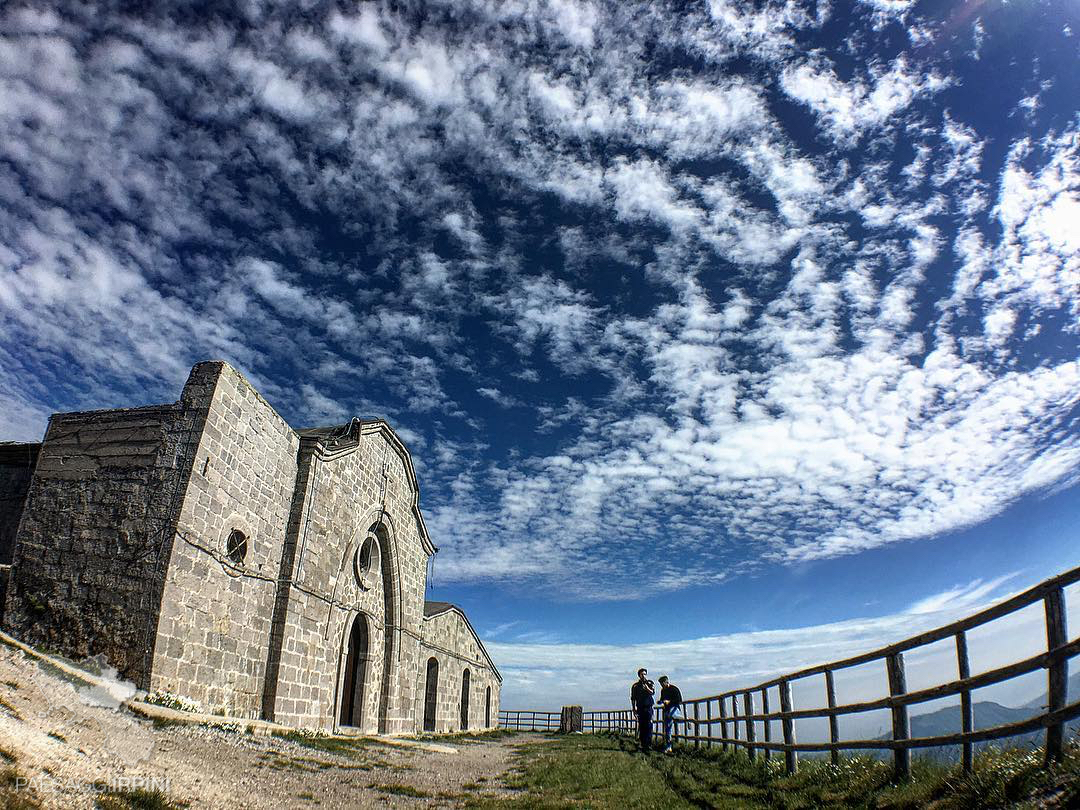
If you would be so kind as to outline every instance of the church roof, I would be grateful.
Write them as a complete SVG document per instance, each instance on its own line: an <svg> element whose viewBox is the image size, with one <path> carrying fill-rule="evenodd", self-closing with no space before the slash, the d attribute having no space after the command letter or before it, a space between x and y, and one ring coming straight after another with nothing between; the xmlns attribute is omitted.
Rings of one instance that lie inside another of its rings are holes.
<svg viewBox="0 0 1080 810"><path fill-rule="evenodd" d="M501 674L491 658L483 642L479 637L465 613L461 607L452 603L442 601L424 600L424 618L428 619L450 611L456 611L465 623L500 684L503 680Z"/></svg>
<svg viewBox="0 0 1080 810"><path fill-rule="evenodd" d="M451 603L442 601L430 601L426 600L424 604L424 616L429 617L434 616L452 609L456 608L460 610L457 606Z"/></svg>

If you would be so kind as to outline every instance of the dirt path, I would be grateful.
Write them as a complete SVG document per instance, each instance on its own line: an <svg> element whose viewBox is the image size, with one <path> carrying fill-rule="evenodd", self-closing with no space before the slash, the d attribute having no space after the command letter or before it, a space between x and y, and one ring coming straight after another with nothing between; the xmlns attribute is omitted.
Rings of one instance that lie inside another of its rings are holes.
<svg viewBox="0 0 1080 810"><path fill-rule="evenodd" d="M309 741L252 736L242 731L176 725L163 727L125 711L92 704L102 698L10 648L0 645L0 765L13 764L20 779L16 793L50 808L93 808L96 796L95 782L112 788L135 787L157 789L194 808L372 807L389 806L458 807L468 796L505 794L499 777L508 769L513 746L542 741L533 735L476 741L453 740L454 754L394 747L369 740L344 743L317 739Z"/></svg>

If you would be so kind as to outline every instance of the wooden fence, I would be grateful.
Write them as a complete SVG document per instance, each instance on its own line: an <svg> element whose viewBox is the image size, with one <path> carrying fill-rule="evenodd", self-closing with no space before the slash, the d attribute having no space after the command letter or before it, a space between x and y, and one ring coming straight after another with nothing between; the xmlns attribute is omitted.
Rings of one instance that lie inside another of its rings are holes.
<svg viewBox="0 0 1080 810"><path fill-rule="evenodd" d="M682 720L675 736L685 743L746 749L751 759L761 750L767 759L774 752L783 752L788 774L797 771L799 752L829 752L836 763L842 750L893 750L895 777L905 780L909 775L911 749L955 745L961 745L964 772L972 770L973 744L1045 729L1046 761L1062 758L1065 722L1080 716L1080 701L1068 702L1067 689L1069 660L1080 652L1080 638L1069 641L1066 623L1065 587L1080 580L1080 568L1076 568L978 613L948 625L857 656L796 671L744 689L684 701ZM1047 643L1046 651L1005 666L971 675L966 635L970 630L1042 602ZM1042 712L1024 721L975 730L971 692L1043 669L1047 670L1048 704ZM957 678L926 689L907 690L904 653L950 638L954 641ZM932 737L910 737L908 706L955 695L960 697L962 732ZM884 662L890 695L877 700L838 704L834 678L837 671L875 662ZM884 709L891 711L891 739L840 740L838 717ZM530 730L558 730L559 713L535 712L500 712L500 727ZM637 724L630 710L584 712L585 731L632 731ZM820 708L794 709L791 683L813 677L823 677L827 706ZM829 727L829 742L797 743L794 721L826 717ZM515 716L549 717L546 725L523 725ZM776 690L780 710L770 709L770 690ZM658 734L662 725L658 710L653 718ZM780 735L774 738L774 723L779 725Z"/></svg>
<svg viewBox="0 0 1080 810"><path fill-rule="evenodd" d="M506 729L524 731L558 731L560 727L561 712L554 712L523 710L519 711L509 710L499 710L498 727Z"/></svg>

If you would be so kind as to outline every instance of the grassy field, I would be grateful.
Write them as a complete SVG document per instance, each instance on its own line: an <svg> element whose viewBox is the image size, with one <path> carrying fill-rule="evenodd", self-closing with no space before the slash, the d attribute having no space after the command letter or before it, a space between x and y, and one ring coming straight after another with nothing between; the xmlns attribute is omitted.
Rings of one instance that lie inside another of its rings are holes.
<svg viewBox="0 0 1080 810"><path fill-rule="evenodd" d="M893 785L890 764L865 757L845 758L835 767L825 760L803 760L798 775L786 777L781 759L751 763L744 753L723 753L715 750L684 748L671 755L637 753L631 738L605 734L564 736L546 744L519 747L516 765L506 781L518 794L509 799L475 798L467 806L511 808L802 808L839 807L862 808L938 808L942 810L1001 807L1074 807L1080 805L1080 747L1072 743L1065 762L1048 770L1042 767L1042 751L1029 749L989 750L977 757L974 772L965 778L958 769L914 757L910 782Z"/></svg>

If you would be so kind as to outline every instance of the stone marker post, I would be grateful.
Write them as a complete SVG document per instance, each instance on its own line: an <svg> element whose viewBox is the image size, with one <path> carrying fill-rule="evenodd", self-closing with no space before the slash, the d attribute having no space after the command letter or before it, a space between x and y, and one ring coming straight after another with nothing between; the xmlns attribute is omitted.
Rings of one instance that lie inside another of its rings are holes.
<svg viewBox="0 0 1080 810"><path fill-rule="evenodd" d="M562 706L559 732L564 733L583 732L583 710L581 705L575 706Z"/></svg>

